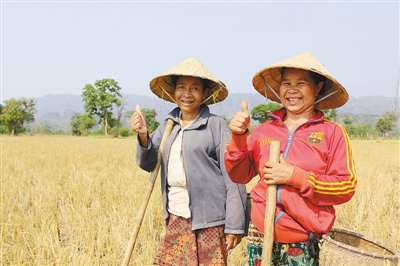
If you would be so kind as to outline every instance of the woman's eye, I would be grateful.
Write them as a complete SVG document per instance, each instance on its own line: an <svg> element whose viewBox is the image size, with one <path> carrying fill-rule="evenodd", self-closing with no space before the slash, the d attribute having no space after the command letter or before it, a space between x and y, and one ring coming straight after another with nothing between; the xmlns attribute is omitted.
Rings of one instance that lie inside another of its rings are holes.
<svg viewBox="0 0 400 266"><path fill-rule="evenodd" d="M304 82L299 82L297 86L301 87L305 86L306 83Z"/></svg>

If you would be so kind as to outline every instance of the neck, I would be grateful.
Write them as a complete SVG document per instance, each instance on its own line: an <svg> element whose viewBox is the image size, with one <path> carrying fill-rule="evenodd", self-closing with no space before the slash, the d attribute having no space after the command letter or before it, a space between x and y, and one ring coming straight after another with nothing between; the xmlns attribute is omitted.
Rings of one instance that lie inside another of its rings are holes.
<svg viewBox="0 0 400 266"><path fill-rule="evenodd" d="M301 114L290 113L286 111L286 114L284 118L284 123L289 126L294 126L296 127L306 122L316 115L316 114L313 108L311 111L301 113Z"/></svg>
<svg viewBox="0 0 400 266"><path fill-rule="evenodd" d="M181 110L180 120L183 125L186 125L190 123L196 119L200 112L200 109L194 112L185 112Z"/></svg>

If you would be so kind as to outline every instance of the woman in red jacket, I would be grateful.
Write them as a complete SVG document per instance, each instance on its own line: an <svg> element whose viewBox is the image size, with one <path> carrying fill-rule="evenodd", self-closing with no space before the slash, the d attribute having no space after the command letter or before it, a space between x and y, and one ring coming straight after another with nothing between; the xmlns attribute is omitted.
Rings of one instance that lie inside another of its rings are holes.
<svg viewBox="0 0 400 266"><path fill-rule="evenodd" d="M225 153L226 168L232 181L245 184L258 175L259 180L250 193L253 203L251 211L251 220L248 245L249 265L259 265L261 258L266 200L266 189L268 185L277 185L277 204L275 212L274 237L272 265L318 265L318 239L332 228L335 218L335 210L333 206L347 202L354 194L357 183L349 138L343 127L338 124L325 119L322 110L340 107L348 101L348 93L333 77L325 67L310 53L305 53L275 64L260 71L253 77L253 85L257 91L271 100L282 104L284 107L267 115L272 119L255 128L248 139L250 117L246 101L242 101L242 111L235 114L230 122L229 127L233 134ZM279 140L281 144L280 163L269 162L270 144L272 140Z"/></svg>

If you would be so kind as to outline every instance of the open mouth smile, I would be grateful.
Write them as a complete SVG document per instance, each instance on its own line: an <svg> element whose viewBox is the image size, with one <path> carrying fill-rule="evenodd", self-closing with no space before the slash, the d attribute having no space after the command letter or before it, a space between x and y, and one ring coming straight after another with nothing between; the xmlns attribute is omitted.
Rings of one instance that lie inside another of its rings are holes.
<svg viewBox="0 0 400 266"><path fill-rule="evenodd" d="M285 99L287 100L287 101L291 103L296 103L301 100L299 99L301 98L296 98L290 97Z"/></svg>
<svg viewBox="0 0 400 266"><path fill-rule="evenodd" d="M186 100L182 100L180 101L184 104L191 104L194 102L192 101L186 101L188 100L184 101Z"/></svg>

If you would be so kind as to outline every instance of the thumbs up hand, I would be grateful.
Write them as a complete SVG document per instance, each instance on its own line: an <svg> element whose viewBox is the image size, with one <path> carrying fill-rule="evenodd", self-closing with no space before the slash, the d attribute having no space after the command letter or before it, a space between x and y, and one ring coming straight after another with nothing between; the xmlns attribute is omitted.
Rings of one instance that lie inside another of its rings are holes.
<svg viewBox="0 0 400 266"><path fill-rule="evenodd" d="M249 114L247 101L243 100L241 104L242 110L242 111L237 112L232 118L228 127L229 127L233 134L239 134L237 135L243 134L247 130L250 125L250 114Z"/></svg>
<svg viewBox="0 0 400 266"><path fill-rule="evenodd" d="M139 105L136 105L136 110L132 115L130 119L130 125L132 129L140 135L142 135L146 134L147 137L147 127L146 122L143 115L142 116L141 110Z"/></svg>

